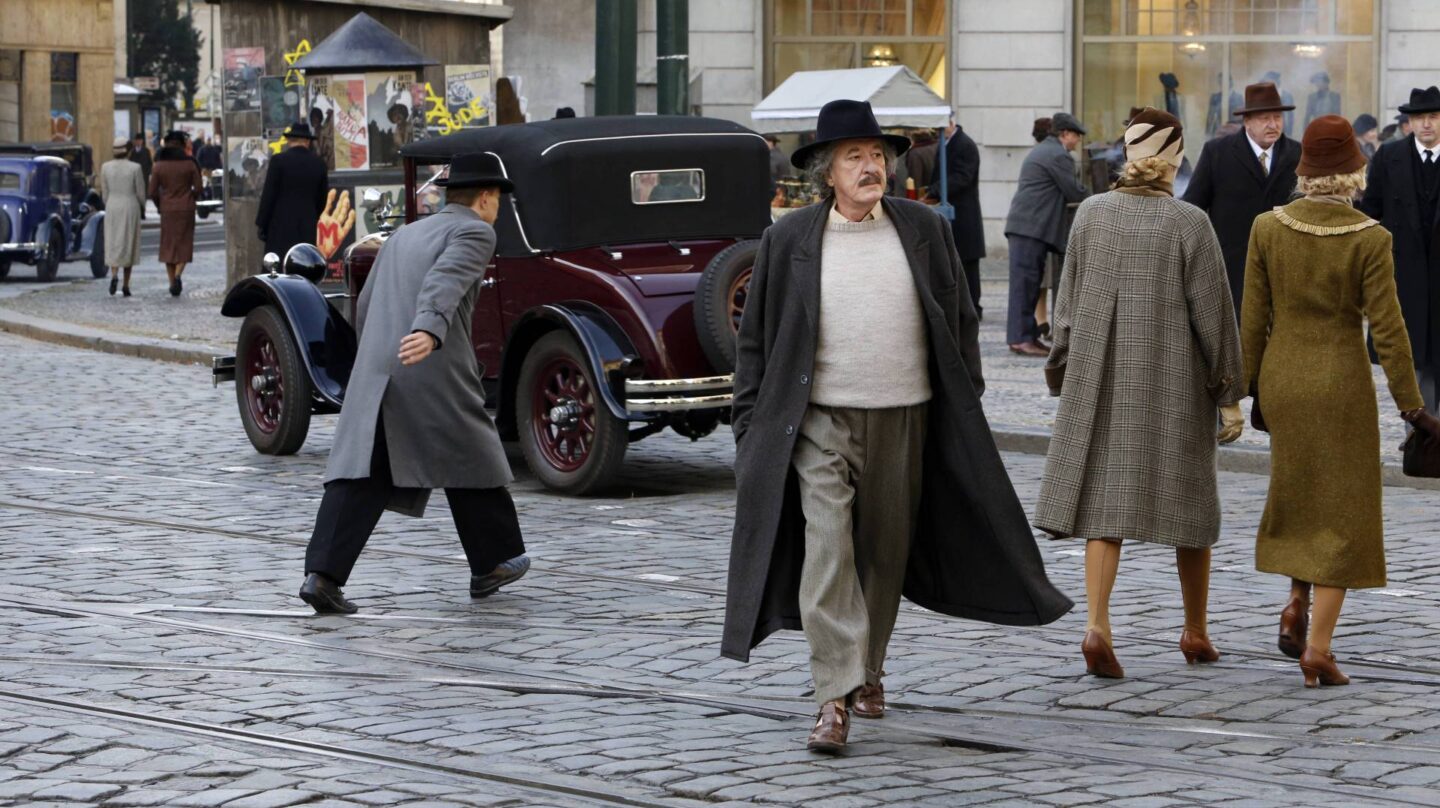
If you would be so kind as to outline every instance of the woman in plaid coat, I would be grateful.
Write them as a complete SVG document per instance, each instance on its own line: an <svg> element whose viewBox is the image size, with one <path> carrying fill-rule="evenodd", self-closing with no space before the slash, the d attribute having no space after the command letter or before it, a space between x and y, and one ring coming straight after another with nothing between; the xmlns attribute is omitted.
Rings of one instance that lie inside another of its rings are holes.
<svg viewBox="0 0 1440 808"><path fill-rule="evenodd" d="M1118 568L1121 540L1132 539L1175 547L1186 617L1179 647L1189 663L1218 660L1205 628L1211 546L1218 540L1220 517L1216 475L1217 413L1221 416L1220 443L1238 438L1243 422L1237 402L1245 394L1240 343L1220 245L1204 212L1173 197L1173 178L1183 156L1182 123L1168 113L1146 108L1125 131L1127 165L1113 191L1086 201L1078 210L1069 241L1054 325L1055 340L1046 370L1053 394L1062 396L1034 523L1054 536L1085 538L1088 624L1082 648L1090 674L1113 678L1124 676L1112 650L1108 603Z"/></svg>

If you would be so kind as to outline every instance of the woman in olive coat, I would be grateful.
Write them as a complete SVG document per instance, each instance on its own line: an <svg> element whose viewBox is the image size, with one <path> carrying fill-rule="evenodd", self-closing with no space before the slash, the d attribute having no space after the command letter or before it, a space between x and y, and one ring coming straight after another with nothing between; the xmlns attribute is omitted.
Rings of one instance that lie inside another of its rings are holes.
<svg viewBox="0 0 1440 808"><path fill-rule="evenodd" d="M1248 383L1271 439L1271 483L1256 545L1256 569L1290 577L1291 600L1281 613L1279 648L1299 660L1307 686L1347 684L1330 651L1331 639L1347 589L1385 586L1386 580L1382 527L1378 415L1364 333L1366 319L1396 405L1406 419L1432 429L1436 420L1425 414L1414 372L1410 343L1396 293L1390 233L1352 205L1354 194L1365 187L1366 162L1346 119L1326 115L1311 123L1304 135L1298 185L1305 197L1257 217L1250 236L1242 313L1242 339ZM1312 585L1314 592L1313 620L1307 616Z"/></svg>
<svg viewBox="0 0 1440 808"><path fill-rule="evenodd" d="M1134 540L1175 547L1185 619L1178 646L1187 662L1211 662L1220 658L1207 637L1207 605L1211 547L1219 538L1220 514L1215 461L1217 443L1237 439L1244 422L1237 402L1244 396L1242 356L1220 245L1203 211L1173 198L1173 181L1184 154L1183 126L1172 114L1148 108L1134 116L1125 133L1126 165L1114 190L1081 203L1067 248L1047 376L1061 398L1034 523L1054 536L1086 538L1087 629L1082 647L1089 673L1110 679L1124 676L1110 642L1109 599L1117 574L1122 540Z"/></svg>

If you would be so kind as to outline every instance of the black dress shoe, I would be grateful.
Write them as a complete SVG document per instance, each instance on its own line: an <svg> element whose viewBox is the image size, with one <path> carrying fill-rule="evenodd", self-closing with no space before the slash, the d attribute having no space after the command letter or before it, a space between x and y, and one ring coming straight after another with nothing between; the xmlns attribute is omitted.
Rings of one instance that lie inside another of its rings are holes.
<svg viewBox="0 0 1440 808"><path fill-rule="evenodd" d="M309 573L299 591L299 597L314 608L318 614L353 614L359 609L345 598L339 586L318 573Z"/></svg>
<svg viewBox="0 0 1440 808"><path fill-rule="evenodd" d="M472 598L484 598L496 592L503 586L513 582L524 576L531 566L528 556L522 555L501 563L495 569L483 576L472 575L470 586L470 594Z"/></svg>
<svg viewBox="0 0 1440 808"><path fill-rule="evenodd" d="M112 277L110 281L109 288L109 294L112 296L116 294L119 282L119 277Z"/></svg>
<svg viewBox="0 0 1440 808"><path fill-rule="evenodd" d="M169 291L172 297L178 297L181 293L182 289L180 279L176 278L170 282Z"/></svg>

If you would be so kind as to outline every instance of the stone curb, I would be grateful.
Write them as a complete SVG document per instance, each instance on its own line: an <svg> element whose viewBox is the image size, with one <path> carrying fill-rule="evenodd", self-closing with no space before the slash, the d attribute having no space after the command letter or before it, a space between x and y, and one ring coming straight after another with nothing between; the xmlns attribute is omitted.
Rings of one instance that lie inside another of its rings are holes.
<svg viewBox="0 0 1440 808"><path fill-rule="evenodd" d="M233 348L220 348L176 341L119 334L94 328L38 317L0 308L0 330L41 341L115 354L175 363L211 366L212 356L233 355Z"/></svg>
<svg viewBox="0 0 1440 808"><path fill-rule="evenodd" d="M138 358L209 367L213 357L234 355L232 349L120 334L28 315L0 308L0 330L37 340ZM992 428L996 444L1001 451L1038 455L1047 455L1050 437L1048 430L1032 427L1008 427L1003 425ZM1227 446L1220 449L1217 465L1221 471L1264 475L1269 474L1270 458L1267 450ZM1386 462L1382 470L1382 483L1387 486L1440 491L1440 480L1406 477L1398 465Z"/></svg>
<svg viewBox="0 0 1440 808"><path fill-rule="evenodd" d="M1039 455L1048 454L1050 433L1042 428L995 426L993 432L997 446L1002 451ZM1263 475L1268 475L1270 470L1270 454L1268 450L1248 447L1225 446L1220 448L1218 456L1219 471ZM1405 476L1401 467L1393 463L1382 463L1382 484L1388 486L1440 491L1440 479L1417 478Z"/></svg>

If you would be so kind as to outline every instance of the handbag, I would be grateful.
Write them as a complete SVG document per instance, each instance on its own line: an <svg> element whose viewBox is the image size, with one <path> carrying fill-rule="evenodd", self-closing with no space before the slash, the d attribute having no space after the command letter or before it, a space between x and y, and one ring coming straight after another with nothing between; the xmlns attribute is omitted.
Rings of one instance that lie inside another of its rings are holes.
<svg viewBox="0 0 1440 808"><path fill-rule="evenodd" d="M1407 476L1421 478L1440 478L1440 439L1421 428L1414 428L1401 446L1403 457L1402 472Z"/></svg>

